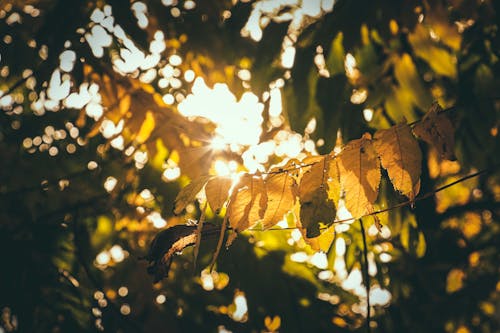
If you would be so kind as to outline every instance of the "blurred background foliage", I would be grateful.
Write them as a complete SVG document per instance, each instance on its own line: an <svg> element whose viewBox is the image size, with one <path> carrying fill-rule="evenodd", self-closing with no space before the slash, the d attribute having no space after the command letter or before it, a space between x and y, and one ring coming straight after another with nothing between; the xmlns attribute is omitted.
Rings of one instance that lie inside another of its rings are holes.
<svg viewBox="0 0 500 333"><path fill-rule="evenodd" d="M493 171L460 183L412 206L379 214L384 227L381 233L366 219L372 314L370 325L372 332L499 332L500 326L499 183L500 44L499 25L500 2L491 0L408 1L286 0L226 1L161 0L124 1L0 0L0 332L334 332L365 331L367 297L362 276L363 241L358 223L328 227L327 252L315 252L305 243L289 215L275 231L248 230L220 255L214 272L207 270L217 239L203 239L196 269L191 247L174 259L168 279L153 285L141 257L147 253L149 242L160 229L197 221L200 205L189 205L184 215L173 216L173 202L180 188L199 175L265 171L274 164L332 151L335 145L401 122L420 120L435 100L439 102L454 121L457 161L444 161L435 149L424 145L421 193L428 193L471 172L487 169ZM392 207L404 199L383 182L376 209ZM209 211L207 222L220 225L222 217Z"/></svg>

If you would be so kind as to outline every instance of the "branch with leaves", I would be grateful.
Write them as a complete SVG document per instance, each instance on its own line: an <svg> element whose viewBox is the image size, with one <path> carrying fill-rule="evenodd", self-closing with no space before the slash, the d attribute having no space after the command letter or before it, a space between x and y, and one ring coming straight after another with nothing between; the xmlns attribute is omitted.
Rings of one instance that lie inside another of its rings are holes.
<svg viewBox="0 0 500 333"><path fill-rule="evenodd" d="M319 249L318 238L331 224L349 222L368 216L374 217L376 227L380 230L381 226L377 214L404 206L429 197L441 190L481 173L473 174L453 183L419 197L422 156L417 137L435 146L442 158L453 159L454 131L450 120L438 104L434 103L421 121L411 125L403 123L379 130L373 136L367 132L359 139L350 141L338 152L333 151L327 155L311 156L302 161L291 160L283 167L273 167L266 173L242 174L234 184L231 178L222 176L203 176L195 179L180 191L176 199L174 213L181 214L186 206L195 200L200 191L205 191L206 202L202 212L203 219L208 206L217 214L225 207L225 216L221 227L218 244L213 256L212 267L221 249L226 229L232 230L225 244L229 247L238 234L246 230L252 230L258 223L263 230L268 230L277 224L290 210L294 213L297 227L301 230L306 241L315 249ZM385 169L395 190L407 197L408 201L380 211L374 211L374 204L377 198L382 175L381 166ZM204 230L202 225L182 237L193 237L185 245L199 244ZM338 209L342 202L353 217L342 220L335 219ZM168 262L177 250L171 251L171 246L159 256L166 255Z"/></svg>

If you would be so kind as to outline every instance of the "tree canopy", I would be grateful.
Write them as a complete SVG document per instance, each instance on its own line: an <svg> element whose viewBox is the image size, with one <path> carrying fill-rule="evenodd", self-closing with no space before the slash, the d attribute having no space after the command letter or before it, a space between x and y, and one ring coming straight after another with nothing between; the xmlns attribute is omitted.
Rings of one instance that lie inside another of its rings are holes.
<svg viewBox="0 0 500 333"><path fill-rule="evenodd" d="M448 332L452 333L497 332L500 328L500 199L499 164L500 67L499 2L491 0L382 1L316 0L129 0L27 0L0 0L0 121L0 332Z"/></svg>

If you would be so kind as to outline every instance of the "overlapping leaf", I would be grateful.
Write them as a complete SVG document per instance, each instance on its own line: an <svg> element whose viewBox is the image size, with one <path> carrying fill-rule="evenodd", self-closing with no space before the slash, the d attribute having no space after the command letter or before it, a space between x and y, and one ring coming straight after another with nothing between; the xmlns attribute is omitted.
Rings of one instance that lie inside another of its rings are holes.
<svg viewBox="0 0 500 333"><path fill-rule="evenodd" d="M380 158L382 166L387 170L390 179L395 189L400 192L411 200L418 194L421 170L422 156L418 143L412 134L410 126L406 124L402 124L383 130L377 131L374 136L374 146Z"/></svg>
<svg viewBox="0 0 500 333"><path fill-rule="evenodd" d="M264 181L261 177L245 174L240 180L234 189L231 197L227 213L229 217L229 221L231 226L235 231L240 232L255 224L264 217L264 213L268 204L268 200L267 193Z"/></svg>
<svg viewBox="0 0 500 333"><path fill-rule="evenodd" d="M381 177L379 160L369 134L365 134L361 139L354 140L348 143L344 149L338 156L338 163L340 174L340 179L342 187L345 193L345 203L346 207L353 216L357 218L369 213L373 210L373 204L377 197Z"/></svg>
<svg viewBox="0 0 500 333"><path fill-rule="evenodd" d="M429 144L434 146L438 151L442 158L449 160L455 160L454 147L454 129L451 122L438 103L434 103L422 120L414 126L413 130L416 135Z"/></svg>
<svg viewBox="0 0 500 333"><path fill-rule="evenodd" d="M185 208L189 204L194 200L196 196L203 188L207 182L210 178L210 176L202 176L193 180L186 186L180 191L175 200L175 204L174 213L179 215Z"/></svg>
<svg viewBox="0 0 500 333"><path fill-rule="evenodd" d="M267 208L263 217L262 221L263 228L266 229L271 227L281 220L282 220L284 215L293 208L297 194L297 185L295 181L288 173L284 172L285 173L272 174L265 180L265 184L267 193Z"/></svg>
<svg viewBox="0 0 500 333"><path fill-rule="evenodd" d="M326 224L330 223L335 217L336 211L334 202L328 196L327 190L328 172L327 156L321 156L318 160L302 177L299 187L300 213L300 218L302 226L307 229L307 237L314 237L319 235L319 223L322 222Z"/></svg>
<svg viewBox="0 0 500 333"><path fill-rule="evenodd" d="M207 200L212 210L217 213L219 212L225 202L227 201L232 183L231 178L220 176L210 179L207 183L205 189Z"/></svg>

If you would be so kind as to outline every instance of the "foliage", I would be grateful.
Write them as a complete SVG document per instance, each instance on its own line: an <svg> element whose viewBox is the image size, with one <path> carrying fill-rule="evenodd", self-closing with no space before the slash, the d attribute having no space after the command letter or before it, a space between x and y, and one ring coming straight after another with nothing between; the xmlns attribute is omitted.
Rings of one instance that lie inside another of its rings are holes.
<svg viewBox="0 0 500 333"><path fill-rule="evenodd" d="M370 330L378 332L496 332L500 326L498 312L500 291L499 258L499 110L500 44L497 1L196 1L62 1L12 1L0 3L0 236L2 273L0 277L0 331L41 332L144 331L203 332L340 332Z"/></svg>

